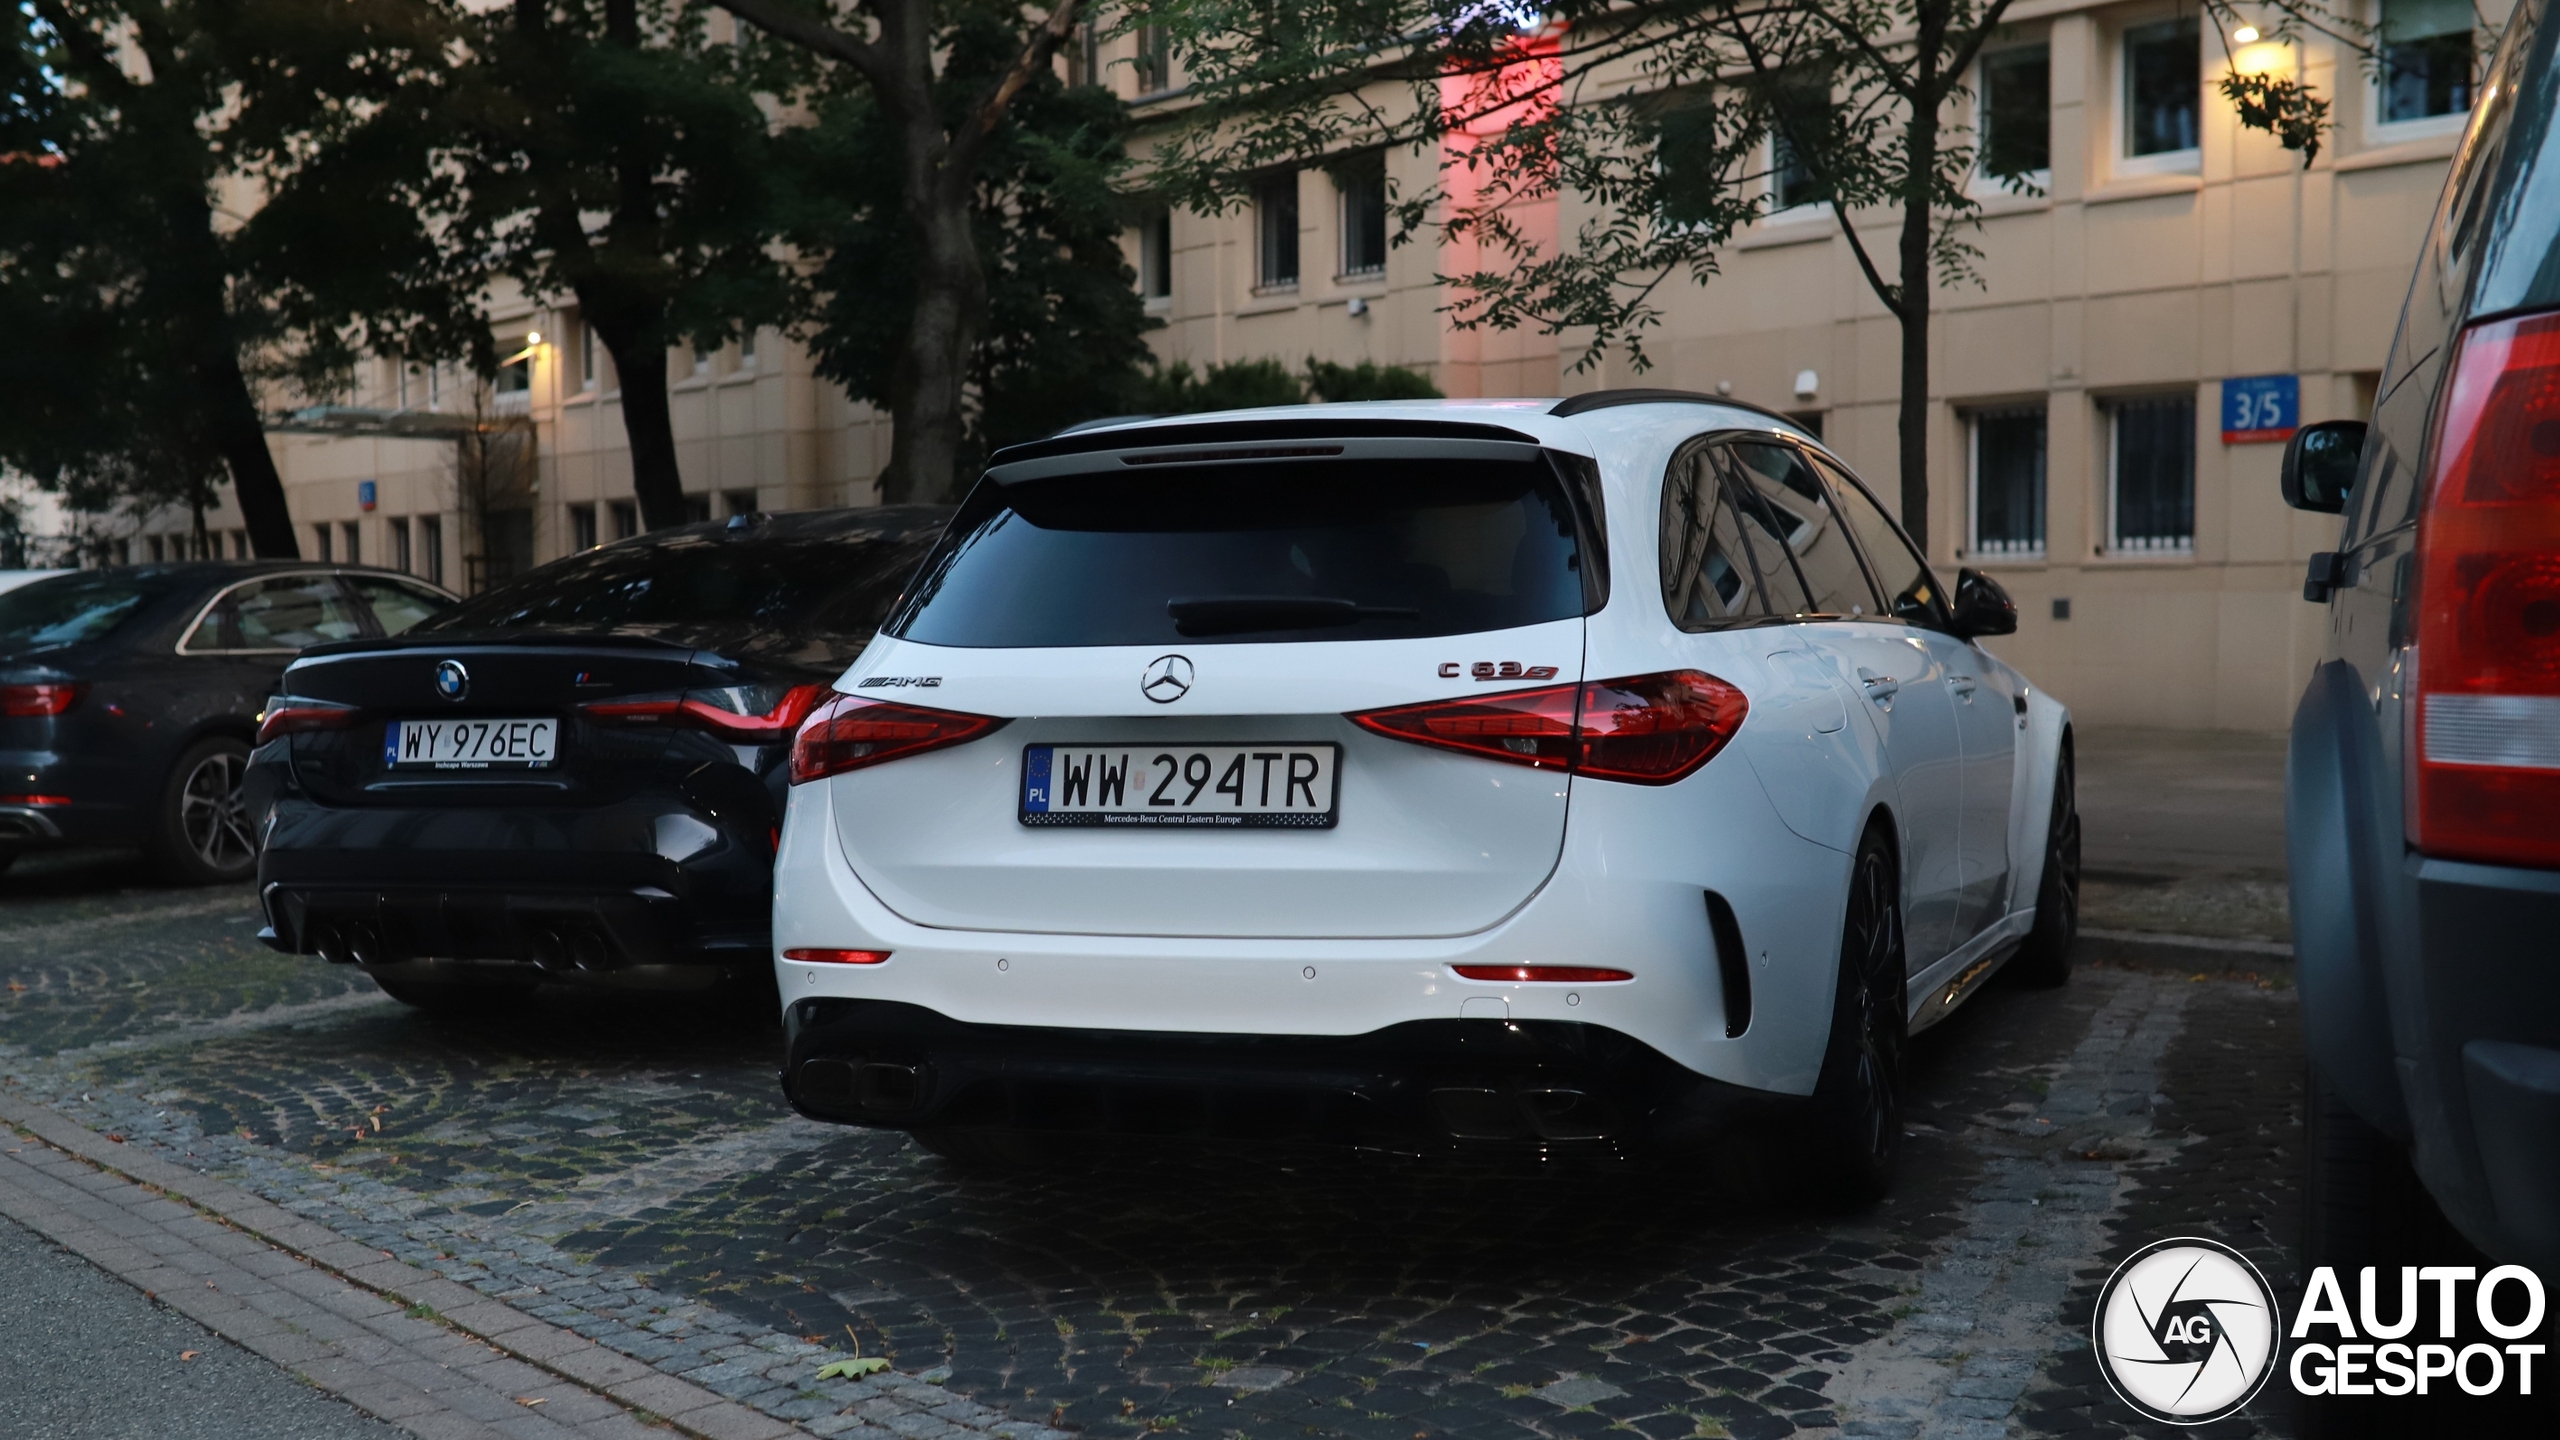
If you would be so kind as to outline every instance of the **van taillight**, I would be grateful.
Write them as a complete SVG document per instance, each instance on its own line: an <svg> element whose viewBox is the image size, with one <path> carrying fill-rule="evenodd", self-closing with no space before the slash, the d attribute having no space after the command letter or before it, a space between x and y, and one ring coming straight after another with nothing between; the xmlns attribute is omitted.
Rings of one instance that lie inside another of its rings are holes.
<svg viewBox="0 0 2560 1440"><path fill-rule="evenodd" d="M1003 719L837 694L810 715L793 740L790 781L798 784L974 740L1005 724Z"/></svg>
<svg viewBox="0 0 2560 1440"><path fill-rule="evenodd" d="M2411 825L2415 846L2428 854L2495 863L2560 867L2560 648L2560 313L2476 324L2461 336L2446 389L2417 537L2416 800Z"/></svg>
<svg viewBox="0 0 2560 1440"><path fill-rule="evenodd" d="M1747 699L1732 685L1704 672L1685 670L1401 706L1349 715L1354 724L1388 737L1538 768L1568 769L1585 776L1645 784L1670 784L1696 771L1728 743L1747 715Z"/></svg>

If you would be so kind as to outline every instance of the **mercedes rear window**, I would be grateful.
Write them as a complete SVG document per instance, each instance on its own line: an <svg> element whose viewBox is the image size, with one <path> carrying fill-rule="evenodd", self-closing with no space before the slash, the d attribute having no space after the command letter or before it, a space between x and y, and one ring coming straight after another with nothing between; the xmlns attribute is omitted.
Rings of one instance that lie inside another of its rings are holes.
<svg viewBox="0 0 2560 1440"><path fill-rule="evenodd" d="M978 485L887 630L918 643L977 648L1288 642L1414 638L1508 629L1581 616L1587 607L1575 507L1545 461L1342 459L1236 465L1179 465Z"/></svg>
<svg viewBox="0 0 2560 1440"><path fill-rule="evenodd" d="M590 630L668 626L729 626L820 634L866 635L876 628L896 597L931 535L741 539L715 533L594 549L557 561L419 621L412 633L517 629Z"/></svg>
<svg viewBox="0 0 2560 1440"><path fill-rule="evenodd" d="M102 639L168 588L167 584L113 571L57 577L35 582L0 594L0 653L24 652Z"/></svg>

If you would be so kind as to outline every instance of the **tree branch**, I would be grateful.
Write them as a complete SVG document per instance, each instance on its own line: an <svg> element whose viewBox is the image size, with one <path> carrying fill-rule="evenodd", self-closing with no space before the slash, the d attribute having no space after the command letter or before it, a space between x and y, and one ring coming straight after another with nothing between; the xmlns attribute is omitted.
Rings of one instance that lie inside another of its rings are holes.
<svg viewBox="0 0 2560 1440"><path fill-rule="evenodd" d="M1854 256L1880 301L1898 321L1904 318L1904 305L1901 288L1885 282L1874 264L1846 207L1835 202L1833 206L1835 218L1852 249Z"/></svg>
<svg viewBox="0 0 2560 1440"><path fill-rule="evenodd" d="M876 46L838 28L798 12L773 0L712 0L715 4L770 34L818 54L851 65L874 85L886 85L890 78L887 61Z"/></svg>
<svg viewBox="0 0 2560 1440"><path fill-rule="evenodd" d="M977 151L1000 125L1011 101L1039 70L1046 68L1075 25L1083 0L1061 0L1045 22L1034 31L1023 50L993 92L979 106L951 144L945 175L974 178ZM759 5L766 0L745 0Z"/></svg>

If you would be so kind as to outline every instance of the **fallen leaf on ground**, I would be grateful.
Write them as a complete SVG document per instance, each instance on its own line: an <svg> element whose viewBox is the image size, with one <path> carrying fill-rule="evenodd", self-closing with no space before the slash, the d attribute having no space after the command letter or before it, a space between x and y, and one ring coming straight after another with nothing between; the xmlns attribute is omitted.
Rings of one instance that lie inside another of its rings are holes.
<svg viewBox="0 0 2560 1440"><path fill-rule="evenodd" d="M516 1397L516 1403L529 1408L539 1406L548 1402L546 1397Z"/></svg>
<svg viewBox="0 0 2560 1440"><path fill-rule="evenodd" d="M200 1352L195 1350L186 1350L181 1352L180 1359L183 1361L191 1361L196 1358Z"/></svg>
<svg viewBox="0 0 2560 1440"><path fill-rule="evenodd" d="M816 1378L823 1380L837 1378L858 1379L868 1375L886 1371L890 1364L884 1359L874 1357L853 1359L834 1362L819 1368Z"/></svg>

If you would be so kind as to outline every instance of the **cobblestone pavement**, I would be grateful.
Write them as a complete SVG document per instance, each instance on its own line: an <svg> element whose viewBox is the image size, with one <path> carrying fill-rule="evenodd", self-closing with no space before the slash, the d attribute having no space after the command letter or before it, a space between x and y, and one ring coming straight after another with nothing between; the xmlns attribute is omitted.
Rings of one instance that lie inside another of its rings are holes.
<svg viewBox="0 0 2560 1440"><path fill-rule="evenodd" d="M2223 1234L2283 1273L2297 1113L2294 1010L2282 983L2091 967L2059 992L1992 989L1915 1043L1908 1166L1891 1199L1864 1213L1815 1215L1725 1205L1671 1178L1568 1168L1476 1169L1346 1154L1101 1148L1023 1176L960 1171L889 1134L818 1126L788 1115L772 1081L777 1035L766 1014L546 992L499 1019L435 1020L381 999L359 975L261 950L245 891L134 891L12 875L0 905L0 1083L129 1146L226 1179L297 1214L812 1433L1418 1437L1960 1436L2118 1428L2130 1418L2085 1363L2085 1321L2102 1261L2161 1233ZM819 1367L857 1355L890 1361L886 1374L818 1380ZM2275 1413L2222 1428L2290 1433Z"/></svg>

